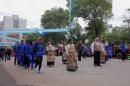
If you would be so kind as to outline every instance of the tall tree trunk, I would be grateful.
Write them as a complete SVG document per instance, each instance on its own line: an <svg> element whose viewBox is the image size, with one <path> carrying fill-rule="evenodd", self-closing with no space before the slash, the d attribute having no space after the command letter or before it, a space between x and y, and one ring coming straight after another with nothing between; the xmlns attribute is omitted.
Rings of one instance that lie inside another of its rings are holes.
<svg viewBox="0 0 130 86"><path fill-rule="evenodd" d="M99 31L97 27L98 26L93 27L95 28L95 36L98 37L99 37Z"/></svg>
<svg viewBox="0 0 130 86"><path fill-rule="evenodd" d="M95 35L97 37L99 37L99 30L96 23L96 19L94 19L94 23Z"/></svg>

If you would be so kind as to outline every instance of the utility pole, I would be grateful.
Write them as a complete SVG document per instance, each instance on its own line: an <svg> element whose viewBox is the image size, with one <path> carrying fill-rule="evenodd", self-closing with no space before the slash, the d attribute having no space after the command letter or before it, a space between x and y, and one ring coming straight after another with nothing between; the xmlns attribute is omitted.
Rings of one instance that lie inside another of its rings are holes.
<svg viewBox="0 0 130 86"><path fill-rule="evenodd" d="M72 0L69 0L69 31L71 29L71 25L72 15Z"/></svg>

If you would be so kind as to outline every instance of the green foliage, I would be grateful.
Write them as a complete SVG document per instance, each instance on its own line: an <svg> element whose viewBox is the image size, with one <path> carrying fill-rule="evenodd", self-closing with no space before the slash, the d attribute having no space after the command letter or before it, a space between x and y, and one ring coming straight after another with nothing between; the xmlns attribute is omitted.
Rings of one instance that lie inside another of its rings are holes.
<svg viewBox="0 0 130 86"><path fill-rule="evenodd" d="M99 20L94 21L96 22L91 21L93 22L89 22L88 27L85 28L85 29L88 33L87 32L88 37L93 38L95 37L95 34L100 34L101 35L102 34L107 30L106 25L103 21ZM96 28L96 29L95 30L95 28Z"/></svg>
<svg viewBox="0 0 130 86"><path fill-rule="evenodd" d="M53 8L50 10L46 10L44 14L42 15L41 22L41 26L45 28L57 28L66 27L68 23L68 11L63 9L64 8Z"/></svg>
<svg viewBox="0 0 130 86"><path fill-rule="evenodd" d="M130 29L129 29L122 27L116 27L112 29L112 32L110 32L102 34L102 38L110 42L114 42L114 43L118 44L122 41L125 41L126 43L130 43L130 37L129 32L130 34Z"/></svg>
<svg viewBox="0 0 130 86"><path fill-rule="evenodd" d="M43 37L41 35L37 33L32 33L34 34L26 34L27 36L28 37L24 40L36 40L36 38L41 37Z"/></svg>
<svg viewBox="0 0 130 86"><path fill-rule="evenodd" d="M50 10L44 11L46 12L42 15L41 22L41 26L45 28L45 29L56 28L65 28L67 26L68 22L68 10L65 10L61 8L53 8ZM53 41L54 43L58 43L60 39L61 40L64 40L65 38L65 33L46 33L44 37L45 40L48 41Z"/></svg>
<svg viewBox="0 0 130 86"><path fill-rule="evenodd" d="M100 36L101 34L101 32L105 31L106 28L104 28L106 22L105 21L109 19L112 15L112 0L72 0L72 14L76 17L82 17L85 21L89 21L89 29L86 31L91 31L89 32L93 34L90 35L94 36L92 35L96 36Z"/></svg>

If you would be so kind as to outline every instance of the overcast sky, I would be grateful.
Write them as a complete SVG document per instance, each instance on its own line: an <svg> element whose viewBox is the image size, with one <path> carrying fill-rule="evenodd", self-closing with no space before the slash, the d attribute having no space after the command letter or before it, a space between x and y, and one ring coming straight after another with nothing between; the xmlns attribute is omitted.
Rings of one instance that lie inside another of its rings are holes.
<svg viewBox="0 0 130 86"><path fill-rule="evenodd" d="M40 20L41 16L44 12L44 11L53 7L61 7L66 8L66 0L0 0L0 21L2 20L4 16L10 16L14 14L18 15L23 18L26 18L28 22L28 27L40 27ZM110 22L110 24L113 24L114 26L118 25L116 26L121 26L122 24L122 17L125 12L125 9L130 8L130 0L113 0L113 14L114 14L113 18Z"/></svg>

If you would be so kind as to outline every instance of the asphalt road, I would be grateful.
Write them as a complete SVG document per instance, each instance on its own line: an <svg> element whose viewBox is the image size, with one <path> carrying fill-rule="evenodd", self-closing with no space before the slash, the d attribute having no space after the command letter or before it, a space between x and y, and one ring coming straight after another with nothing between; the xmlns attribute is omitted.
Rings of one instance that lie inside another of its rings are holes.
<svg viewBox="0 0 130 86"><path fill-rule="evenodd" d="M46 66L46 58L45 56L43 60L42 71L41 69L42 73L40 74L36 72L38 71L28 69L28 70L25 69L21 67L15 66L14 67L13 60L12 60L5 62L0 62L0 86L130 86L130 60L127 60L123 62L122 60L114 59L112 59L105 64L101 64L103 65L100 67L95 67L93 64L93 58L89 58L85 59L80 62L78 62L79 67L77 71L75 72L70 72L66 71L66 65L63 65L61 61L61 57L56 57L55 62L55 67L53 67L51 68Z"/></svg>
<svg viewBox="0 0 130 86"><path fill-rule="evenodd" d="M16 83L15 79L8 74L8 72L6 72L6 71L2 64L4 62L0 61L0 86L30 86L28 85L20 85L16 84Z"/></svg>

